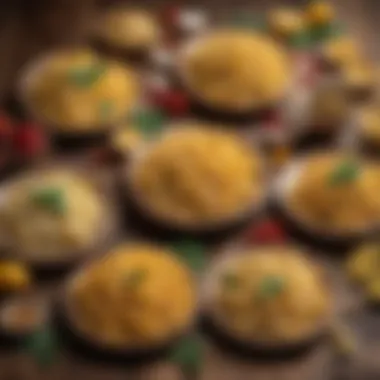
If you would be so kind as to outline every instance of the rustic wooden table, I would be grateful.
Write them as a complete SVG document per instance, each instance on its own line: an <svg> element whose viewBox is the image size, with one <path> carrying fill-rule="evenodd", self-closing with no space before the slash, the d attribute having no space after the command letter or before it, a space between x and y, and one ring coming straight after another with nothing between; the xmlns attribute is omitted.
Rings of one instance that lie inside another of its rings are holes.
<svg viewBox="0 0 380 380"><path fill-rule="evenodd" d="M206 350L204 366L198 378L202 380L331 380L339 379L356 380L367 380L380 378L380 316L367 312L360 308L356 309L356 298L348 294L345 284L338 269L339 263L329 263L337 284L337 293L347 322L353 327L358 339L358 351L351 359L337 358L330 344L323 345L306 356L292 361L272 363L244 362L221 352L215 347L205 342ZM80 380L84 379L99 380L139 380L180 380L183 376L174 365L164 361L140 369L132 370L122 366L109 366L86 360L72 353L64 351L58 355L52 367L44 369L39 368L32 358L21 350L16 351L5 348L0 351L0 380ZM335 0L339 15L351 31L360 38L368 53L374 59L380 57L380 47L376 45L377 38L376 31L378 30L377 19L380 12L380 2L375 0ZM248 8L258 12L284 1L234 1L234 7ZM219 13L234 11L228 1L210 0L190 2L196 5L204 6L212 12L217 8ZM55 294L56 288L54 283L40 287L48 298ZM2 65L0 69L3 75L8 69ZM304 1L286 1L290 4L301 3ZM148 0L147 4L153 2Z"/></svg>

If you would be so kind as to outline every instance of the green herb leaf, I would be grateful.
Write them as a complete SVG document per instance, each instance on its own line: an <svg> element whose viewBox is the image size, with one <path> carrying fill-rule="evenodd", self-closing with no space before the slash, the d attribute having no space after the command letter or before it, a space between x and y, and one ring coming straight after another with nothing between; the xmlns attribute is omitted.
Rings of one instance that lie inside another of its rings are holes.
<svg viewBox="0 0 380 380"><path fill-rule="evenodd" d="M65 200L64 192L59 188L43 188L35 191L31 194L31 199L34 204L41 208L53 213L57 215L64 215L66 211L67 206Z"/></svg>
<svg viewBox="0 0 380 380"><path fill-rule="evenodd" d="M76 67L70 70L68 74L68 78L70 82L79 87L83 87L85 88L90 87L100 79L104 74L106 70L106 66L102 64L98 63L97 64L93 64L82 66Z"/></svg>
<svg viewBox="0 0 380 380"><path fill-rule="evenodd" d="M125 282L128 287L135 287L137 286L146 279L147 275L147 273L145 269L137 269L127 273L126 277Z"/></svg>
<svg viewBox="0 0 380 380"><path fill-rule="evenodd" d="M285 285L284 281L281 277L273 276L269 276L265 278L264 278L261 284L260 283L259 293L259 297L262 299L269 299L278 296L283 290Z"/></svg>
<svg viewBox="0 0 380 380"><path fill-rule="evenodd" d="M198 273L203 271L206 265L206 261L205 248L201 243L195 241L187 240L183 240L174 243L173 246L174 251L183 259L194 272Z"/></svg>
<svg viewBox="0 0 380 380"><path fill-rule="evenodd" d="M350 161L345 161L333 170L329 178L329 185L335 186L349 183L355 181L360 173L360 168L357 163Z"/></svg>
<svg viewBox="0 0 380 380"><path fill-rule="evenodd" d="M27 352L31 355L39 366L44 369L51 367L58 353L59 349L59 342L55 332L54 331L51 326L48 325L37 331L28 338L25 343L25 348Z"/></svg>
<svg viewBox="0 0 380 380"><path fill-rule="evenodd" d="M161 133L166 119L163 113L159 111L152 109L148 109L146 110L139 111L132 117L132 124L136 127L138 131L148 137L154 136Z"/></svg>
<svg viewBox="0 0 380 380"><path fill-rule="evenodd" d="M203 363L204 356L203 347L202 343L199 337L195 336L190 336L183 339L173 351L171 354L170 361L178 365L182 371L186 376L190 376L194 377L198 376L202 367Z"/></svg>
<svg viewBox="0 0 380 380"><path fill-rule="evenodd" d="M295 35L290 36L288 42L289 46L290 46L297 49L304 49L309 48L312 44L312 38L309 32L306 31L302 31L302 32L294 34Z"/></svg>
<svg viewBox="0 0 380 380"><path fill-rule="evenodd" d="M322 42L334 37L341 35L343 33L343 29L341 25L336 23L329 23L329 24L313 26L310 30L310 36L312 41L318 43L318 42Z"/></svg>

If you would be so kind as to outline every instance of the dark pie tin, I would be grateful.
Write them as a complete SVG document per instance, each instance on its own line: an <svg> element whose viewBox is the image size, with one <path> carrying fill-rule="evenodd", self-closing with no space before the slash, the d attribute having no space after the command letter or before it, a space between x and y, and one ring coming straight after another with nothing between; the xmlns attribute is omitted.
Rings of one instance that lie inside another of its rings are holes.
<svg viewBox="0 0 380 380"><path fill-rule="evenodd" d="M289 342L268 342L240 337L230 331L219 322L210 308L210 297L213 297L212 293L215 286L215 274L223 272L226 265L240 255L242 256L253 249L251 244L247 243L242 244L238 242L237 245L229 245L224 248L214 260L214 265L211 265L211 271L205 279L201 287L201 310L199 320L199 327L205 336L218 347L227 352L235 356L245 360L278 361L295 358L306 354L324 342L325 338L329 337L329 322L332 316L332 309L329 313L310 333L296 340ZM281 245L270 243L263 243L253 248L267 250L273 248L278 249ZM323 282L329 283L330 279L322 272ZM291 243L285 247L298 250L297 246ZM309 258L308 252L306 253L307 260ZM321 269L318 264L317 270Z"/></svg>
<svg viewBox="0 0 380 380"><path fill-rule="evenodd" d="M239 125L239 124L256 123L267 120L269 116L278 111L282 106L283 101L288 90L286 87L283 93L271 102L265 104L246 106L244 108L233 110L226 109L221 107L216 107L203 101L191 88L189 84L183 69L183 62L187 56L198 42L202 40L205 36L200 36L195 39L192 39L181 48L177 56L176 66L174 69L177 79L179 85L189 98L191 113L195 116L215 122Z"/></svg>
<svg viewBox="0 0 380 380"><path fill-rule="evenodd" d="M299 341L292 343L286 343L275 345L266 345L259 342L247 341L242 340L235 337L216 323L210 315L204 313L200 319L200 329L211 341L223 350L231 354L247 360L257 360L272 361L292 359L306 354L323 342L328 335L326 331L320 331L312 336L306 337Z"/></svg>
<svg viewBox="0 0 380 380"><path fill-rule="evenodd" d="M156 361L163 358L168 355L191 330L196 319L197 307L195 306L193 313L189 318L189 323L182 333L167 338L160 343L146 346L136 347L113 346L103 342L101 340L82 331L75 325L75 315L70 306L69 292L69 288L76 277L88 264L84 264L84 266L71 276L62 289L54 308L54 320L63 343L68 348L72 351L88 359L111 364L117 364L131 366L141 365Z"/></svg>
<svg viewBox="0 0 380 380"><path fill-rule="evenodd" d="M304 164L304 157L301 156L289 163L279 175L273 185L269 199L269 206L273 214L282 222L288 233L296 239L310 245L325 249L332 249L336 252L346 252L361 242L375 235L379 231L379 226L368 226L368 228L356 231L338 232L311 226L311 225L301 219L291 211L287 205L286 198L288 192L297 179L297 177L301 171Z"/></svg>
<svg viewBox="0 0 380 380"><path fill-rule="evenodd" d="M100 224L94 231L95 236L94 240L90 246L73 251L67 252L62 251L59 255L57 253L52 257L39 256L38 252L29 252L29 254L18 250L14 247L11 240L7 241L5 236L1 235L1 245L2 257L17 260L30 266L41 279L49 278L66 271L87 258L96 255L106 249L113 244L118 231L118 222L112 202L108 198L108 192L100 182L99 178L92 174L88 174L85 167L75 167L69 164L64 164L60 163L54 164L49 163L33 168L32 172L22 173L15 177L7 181L3 184L2 193L3 198L6 199L6 191L8 187L20 180L26 175L53 170L61 170L68 171L83 178L88 178L89 183L93 186L94 190L98 195L101 202L103 202L105 215Z"/></svg>
<svg viewBox="0 0 380 380"><path fill-rule="evenodd" d="M266 206L266 198L265 191L263 191L258 201L253 204L247 206L247 208L226 219L213 223L209 223L201 225L190 225L182 224L174 220L167 220L163 217L156 215L146 207L143 201L139 198L138 189L135 189L131 180L131 172L149 149L149 145L136 152L130 157L130 161L126 167L122 168L119 176L120 180L118 186L119 196L121 200L123 217L131 227L136 227L141 231L146 231L159 237L166 238L192 237L207 240L218 240L237 233L242 228L261 216Z"/></svg>

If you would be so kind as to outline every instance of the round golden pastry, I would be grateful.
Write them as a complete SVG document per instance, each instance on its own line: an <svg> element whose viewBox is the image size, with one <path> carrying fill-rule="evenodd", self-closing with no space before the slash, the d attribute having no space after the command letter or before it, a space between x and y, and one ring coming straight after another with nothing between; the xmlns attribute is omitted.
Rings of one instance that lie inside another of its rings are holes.
<svg viewBox="0 0 380 380"><path fill-rule="evenodd" d="M98 38L110 45L118 48L125 49L141 50L154 48L159 43L161 35L161 31L158 23L154 16L145 10L139 9L133 9L125 7L117 7L111 9L105 13L100 22L98 33Z"/></svg>
<svg viewBox="0 0 380 380"><path fill-rule="evenodd" d="M98 241L101 228L105 226L106 207L100 195L90 182L78 174L62 169L48 170L28 174L14 181L3 190L5 199L0 208L0 219L1 231L8 243L16 253L27 259L38 260L59 260L90 248Z"/></svg>
<svg viewBox="0 0 380 380"><path fill-rule="evenodd" d="M131 186L138 202L150 213L160 220L192 227L205 226L215 223L233 220L260 202L263 194L263 182L261 162L258 154L237 137L226 132L197 125L182 125L161 137L135 164L130 176Z"/></svg>
<svg viewBox="0 0 380 380"><path fill-rule="evenodd" d="M270 105L277 102L283 97L289 83L290 69L287 55L268 37L258 34L233 30L219 30L203 38L197 42L186 51L180 64L180 68L185 84L193 95L210 107L223 110L239 112Z"/></svg>
<svg viewBox="0 0 380 380"><path fill-rule="evenodd" d="M258 247L226 260L210 275L209 290L205 289L207 311L218 326L240 340L274 344L283 344L295 342L309 338L327 326L329 315L331 311L331 303L330 294L320 270L297 249L288 247Z"/></svg>
<svg viewBox="0 0 380 380"><path fill-rule="evenodd" d="M313 228L330 233L355 233L375 226L380 220L380 200L378 196L378 189L380 185L380 168L377 164L363 161L355 157L339 154L319 153L307 157L294 184L286 196L285 200L288 210L300 220Z"/></svg>
<svg viewBox="0 0 380 380"><path fill-rule="evenodd" d="M144 348L159 345L182 334L192 322L196 305L196 292L192 277L188 269L171 252L159 247L139 244L128 244L117 247L104 258L97 261L83 269L81 273L74 278L69 287L67 302L70 318L77 328L91 338L114 347Z"/></svg>
<svg viewBox="0 0 380 380"><path fill-rule="evenodd" d="M301 32L305 29L305 21L301 12L295 9L289 8L279 8L271 11L268 16L268 24L270 29L275 36L286 37L290 37L295 35Z"/></svg>
<svg viewBox="0 0 380 380"><path fill-rule="evenodd" d="M70 133L83 133L106 128L122 119L136 105L138 94L138 86L137 79L132 71L116 62L106 61L89 51L75 51L59 52L51 55L43 60L36 63L25 75L24 99L28 107L38 118L59 131Z"/></svg>
<svg viewBox="0 0 380 380"><path fill-rule="evenodd" d="M327 41L321 48L320 52L322 60L336 69L340 70L346 67L351 67L363 61L363 55L357 43L352 39L343 35L342 37L337 37Z"/></svg>

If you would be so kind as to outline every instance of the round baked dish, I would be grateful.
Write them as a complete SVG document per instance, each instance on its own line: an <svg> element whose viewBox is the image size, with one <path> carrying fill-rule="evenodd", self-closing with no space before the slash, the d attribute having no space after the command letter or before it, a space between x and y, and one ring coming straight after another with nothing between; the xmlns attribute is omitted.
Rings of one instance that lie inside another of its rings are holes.
<svg viewBox="0 0 380 380"><path fill-rule="evenodd" d="M349 99L354 102L361 104L370 101L375 97L380 77L378 68L374 65L366 61L358 62L342 69L341 74L342 81L344 85Z"/></svg>
<svg viewBox="0 0 380 380"><path fill-rule="evenodd" d="M118 58L124 58L131 62L141 63L147 60L160 43L162 32L159 24L154 15L147 11L142 9L133 9L123 6L114 7L107 11L100 17L95 34L95 42L102 52L108 53Z"/></svg>
<svg viewBox="0 0 380 380"><path fill-rule="evenodd" d="M378 164L366 161L358 157L342 153L318 152L296 159L288 165L275 181L273 196L274 205L282 218L287 222L288 227L314 243L325 243L338 247L350 247L378 230L380 218L380 202L377 194L380 181L380 173Z"/></svg>
<svg viewBox="0 0 380 380"><path fill-rule="evenodd" d="M219 259L211 269L204 283L202 304L202 323L205 333L224 348L245 356L261 356L276 358L297 355L313 347L327 333L332 311L331 294L321 270L297 248L286 246L268 246L248 248L229 254L224 259Z"/></svg>
<svg viewBox="0 0 380 380"><path fill-rule="evenodd" d="M97 144L106 140L114 127L124 119L132 111L138 100L139 89L135 73L115 62L105 60L90 51L74 51L59 51L43 57L34 62L27 68L22 76L20 88L22 99L26 107L33 117L41 122L58 146L73 148Z"/></svg>
<svg viewBox="0 0 380 380"><path fill-rule="evenodd" d="M218 30L190 42L179 52L177 64L178 75L183 87L190 97L194 112L212 119L237 122L250 121L255 118L261 119L280 105L290 85L292 75L287 56L278 45L267 36L253 33L235 30Z"/></svg>
<svg viewBox="0 0 380 380"><path fill-rule="evenodd" d="M151 224L167 231L198 235L212 235L228 231L239 225L246 223L260 212L264 202L265 185L263 164L259 152L247 145L239 137L224 131L189 122L174 126L155 141L144 146L134 153L126 174L123 194L143 218Z"/></svg>
<svg viewBox="0 0 380 380"><path fill-rule="evenodd" d="M89 353L101 354L110 359L135 359L150 358L164 353L193 326L197 307L196 285L189 269L171 252L161 247L137 243L130 243L116 247L104 257L86 265L69 280L64 290L61 307L62 320L76 344Z"/></svg>
<svg viewBox="0 0 380 380"><path fill-rule="evenodd" d="M367 155L371 157L379 157L380 153L380 115L379 104L378 100L376 100L370 103L369 103L358 110L355 116L355 129L354 133L357 141L363 154Z"/></svg>
<svg viewBox="0 0 380 380"><path fill-rule="evenodd" d="M72 264L83 259L88 255L103 249L113 234L115 223L109 205L102 192L91 178L87 177L80 171L62 167L35 170L19 176L4 184L1 189L0 216L0 237L2 246L6 248L14 258L30 264L39 268L56 268Z"/></svg>
<svg viewBox="0 0 380 380"><path fill-rule="evenodd" d="M338 73L342 70L353 65L355 65L363 60L363 55L360 48L354 39L344 36L340 36L327 40L320 48L317 54L319 59L321 70L326 73Z"/></svg>
<svg viewBox="0 0 380 380"><path fill-rule="evenodd" d="M294 143L296 150L308 150L318 148L335 147L339 142L340 138L347 126L350 114L351 105L347 96L345 84L338 78L330 78L320 82L309 95L303 110L304 115L295 132Z"/></svg>

